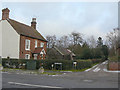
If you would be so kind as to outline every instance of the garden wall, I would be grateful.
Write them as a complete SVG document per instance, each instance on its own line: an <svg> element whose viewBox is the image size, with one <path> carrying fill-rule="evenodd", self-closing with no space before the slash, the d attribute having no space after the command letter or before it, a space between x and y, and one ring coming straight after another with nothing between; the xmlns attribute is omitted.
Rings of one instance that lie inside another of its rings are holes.
<svg viewBox="0 0 120 90"><path fill-rule="evenodd" d="M108 69L114 71L119 70L120 72L120 62L115 62L111 61L113 62L110 61L108 64Z"/></svg>

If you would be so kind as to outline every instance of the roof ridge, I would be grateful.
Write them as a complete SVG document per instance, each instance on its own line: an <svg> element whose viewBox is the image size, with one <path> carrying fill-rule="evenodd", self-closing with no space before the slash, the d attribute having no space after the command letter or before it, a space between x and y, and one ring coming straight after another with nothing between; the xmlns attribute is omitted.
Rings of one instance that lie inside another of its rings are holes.
<svg viewBox="0 0 120 90"><path fill-rule="evenodd" d="M63 55L64 55L58 48L54 46L55 49Z"/></svg>
<svg viewBox="0 0 120 90"><path fill-rule="evenodd" d="M9 19L11 18L7 19L8 20L11 22L10 20L12 20L23 25L28 26L26 27L31 27L32 28L31 26L25 24L20 22L13 19ZM37 29L35 29L35 30L36 30ZM34 28L33 28L33 29L34 29Z"/></svg>
<svg viewBox="0 0 120 90"><path fill-rule="evenodd" d="M38 31L30 26L23 23L17 21L9 18L8 20L7 18L7 20L16 31L18 34L27 36L33 38L39 39L43 41L47 41Z"/></svg>

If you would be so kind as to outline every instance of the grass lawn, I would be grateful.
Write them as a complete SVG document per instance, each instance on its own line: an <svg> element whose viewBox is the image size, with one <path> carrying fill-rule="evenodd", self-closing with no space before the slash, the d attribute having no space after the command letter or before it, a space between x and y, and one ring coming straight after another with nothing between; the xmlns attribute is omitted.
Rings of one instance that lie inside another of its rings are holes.
<svg viewBox="0 0 120 90"><path fill-rule="evenodd" d="M74 69L70 70L46 70L44 71L48 71L61 72L81 72L86 70L87 69L88 69L90 68L85 68L85 69L81 69L77 70Z"/></svg>
<svg viewBox="0 0 120 90"><path fill-rule="evenodd" d="M79 69L79 70L72 69L72 70L47 70L47 69L45 71L54 71L54 72L57 71L57 72L67 72L68 71L68 72L71 71L71 72L82 72L90 68ZM92 67L100 63L96 63L92 65ZM90 67L91 68L91 67Z"/></svg>
<svg viewBox="0 0 120 90"><path fill-rule="evenodd" d="M63 73L57 72L46 72L46 71L42 73L40 72L38 71L40 70L32 70L20 69L13 69L9 68L5 68L1 71L5 72L16 73L22 73L35 74L40 74L53 75L59 75Z"/></svg>
<svg viewBox="0 0 120 90"><path fill-rule="evenodd" d="M43 72L45 73L40 73L42 74L53 75L61 75L63 73L51 72Z"/></svg>

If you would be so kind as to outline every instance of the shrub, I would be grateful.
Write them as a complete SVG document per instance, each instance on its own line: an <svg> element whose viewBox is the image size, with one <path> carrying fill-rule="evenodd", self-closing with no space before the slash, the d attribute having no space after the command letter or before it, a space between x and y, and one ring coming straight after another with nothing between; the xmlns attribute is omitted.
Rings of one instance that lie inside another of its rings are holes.
<svg viewBox="0 0 120 90"><path fill-rule="evenodd" d="M2 65L3 67L7 67L11 68L14 64L16 67L17 69L19 64L18 59L11 59L13 60L9 59L2 59Z"/></svg>
<svg viewBox="0 0 120 90"><path fill-rule="evenodd" d="M118 62L116 61L120 62L120 56L111 56L113 57L109 57L109 61L113 61Z"/></svg>
<svg viewBox="0 0 120 90"><path fill-rule="evenodd" d="M69 60L34 60L36 63L36 69L39 69L42 65L44 68L45 69L51 70L52 68L52 66L50 65L54 64L54 69L58 68L61 69L59 67L61 66L57 65L55 66L54 62L55 63L62 63L62 70L70 70L74 68L73 62L75 61ZM28 60L24 59L8 59L10 60L6 59L3 59L2 62L3 67L9 67L5 64L7 63L11 64L9 65L11 66L15 65L17 69L18 67L19 69L20 64L23 64L24 62L25 66L24 68L26 69L27 67L27 62L31 61L33 59ZM101 60L76 60L77 64L76 69L80 69L89 68L93 65L92 64L101 62Z"/></svg>
<svg viewBox="0 0 120 90"><path fill-rule="evenodd" d="M65 70L72 69L72 61L66 60L43 60L42 63L43 61L43 66L46 70L47 69L51 70L52 69L51 65L54 64L54 70L55 68L55 64L53 63L62 63L62 69ZM57 68L57 65L56 66Z"/></svg>
<svg viewBox="0 0 120 90"><path fill-rule="evenodd" d="M79 69L90 68L92 65L92 61L90 60L77 60L77 69Z"/></svg>
<svg viewBox="0 0 120 90"><path fill-rule="evenodd" d="M93 64L100 63L104 60L100 59L91 59L91 60Z"/></svg>

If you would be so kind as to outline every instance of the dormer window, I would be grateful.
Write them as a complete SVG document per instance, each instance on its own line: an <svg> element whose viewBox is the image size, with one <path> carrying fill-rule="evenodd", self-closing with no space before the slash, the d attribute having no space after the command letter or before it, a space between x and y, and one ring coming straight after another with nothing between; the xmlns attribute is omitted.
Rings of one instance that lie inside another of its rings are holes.
<svg viewBox="0 0 120 90"><path fill-rule="evenodd" d="M37 48L37 40L35 40L35 48Z"/></svg>
<svg viewBox="0 0 120 90"><path fill-rule="evenodd" d="M25 50L30 50L30 40L26 39L25 42Z"/></svg>

